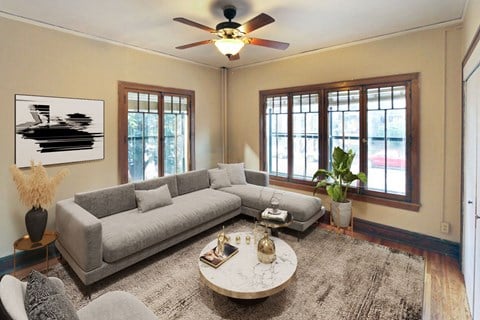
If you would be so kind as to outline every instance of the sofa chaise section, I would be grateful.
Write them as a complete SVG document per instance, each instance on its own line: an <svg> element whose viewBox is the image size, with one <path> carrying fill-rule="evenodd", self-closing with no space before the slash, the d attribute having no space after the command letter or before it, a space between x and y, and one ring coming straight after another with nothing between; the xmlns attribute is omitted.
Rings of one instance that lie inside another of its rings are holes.
<svg viewBox="0 0 480 320"><path fill-rule="evenodd" d="M293 217L293 222L288 228L298 231L303 232L325 214L325 210L320 199L316 197L310 196L288 191L271 188L269 186L269 178L268 173L260 171L249 170L245 170L247 184L243 185L234 185L219 189L219 190L239 196L242 200L242 204L241 213L260 219L261 212L270 206L271 201L273 197L277 197L280 203L279 207L291 213Z"/></svg>

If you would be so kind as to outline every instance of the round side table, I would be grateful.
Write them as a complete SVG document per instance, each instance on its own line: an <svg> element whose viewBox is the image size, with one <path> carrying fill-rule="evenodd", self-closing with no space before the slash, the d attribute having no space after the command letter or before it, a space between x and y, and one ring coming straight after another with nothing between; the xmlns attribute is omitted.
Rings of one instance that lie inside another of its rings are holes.
<svg viewBox="0 0 480 320"><path fill-rule="evenodd" d="M48 258L49 254L48 246L52 243L58 238L58 234L54 231L49 231L47 230L40 241L33 243L30 239L28 235L26 235L19 239L14 242L13 246L14 250L13 265L13 276L15 276L16 266L16 251L19 250L26 251L30 251L42 248L46 248L46 271L48 274L49 266L49 262Z"/></svg>
<svg viewBox="0 0 480 320"><path fill-rule="evenodd" d="M288 212L287 215L286 221L283 222L279 221L265 219L261 218L261 214L259 224L267 228L270 228L272 236L276 237L280 236L279 235L278 229L281 228L286 227L292 224L293 220L293 216L292 214ZM266 210L270 210L268 207Z"/></svg>

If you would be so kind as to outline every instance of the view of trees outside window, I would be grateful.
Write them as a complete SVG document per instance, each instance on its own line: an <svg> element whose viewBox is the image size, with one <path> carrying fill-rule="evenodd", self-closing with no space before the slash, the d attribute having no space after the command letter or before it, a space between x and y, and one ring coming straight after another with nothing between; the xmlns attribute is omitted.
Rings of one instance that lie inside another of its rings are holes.
<svg viewBox="0 0 480 320"><path fill-rule="evenodd" d="M145 93L129 92L128 97L128 160L129 176L130 180L135 181L152 178L158 176L158 100L158 95Z"/></svg>
<svg viewBox="0 0 480 320"><path fill-rule="evenodd" d="M269 173L276 176L287 176L288 172L288 97L286 96L267 97L266 106L266 117L267 147L267 152L268 156L267 159L268 163L267 165Z"/></svg>
<svg viewBox="0 0 480 320"><path fill-rule="evenodd" d="M137 181L159 177L159 136L163 133L164 137L163 152L164 156L163 163L163 175L185 172L188 168L188 108L188 98L179 96L164 96L163 101L163 107L159 105L160 95L156 93L128 92L128 161L129 181ZM159 130L160 119L163 115L163 130Z"/></svg>
<svg viewBox="0 0 480 320"><path fill-rule="evenodd" d="M293 136L293 174L295 178L306 180L311 179L314 172L318 169L319 153L319 112L318 93L310 94L293 95L292 112L293 120L292 124ZM277 176L288 176L288 96L276 96L266 98L266 113L267 149L269 174Z"/></svg>
<svg viewBox="0 0 480 320"><path fill-rule="evenodd" d="M188 119L187 98L178 96L165 96L164 99L164 174L166 175L180 173L187 171L188 165L187 161L188 143Z"/></svg>
<svg viewBox="0 0 480 320"><path fill-rule="evenodd" d="M293 125L292 129L293 137L293 176L298 179L311 180L313 173L319 168L319 114L318 93L312 94L293 95Z"/></svg>

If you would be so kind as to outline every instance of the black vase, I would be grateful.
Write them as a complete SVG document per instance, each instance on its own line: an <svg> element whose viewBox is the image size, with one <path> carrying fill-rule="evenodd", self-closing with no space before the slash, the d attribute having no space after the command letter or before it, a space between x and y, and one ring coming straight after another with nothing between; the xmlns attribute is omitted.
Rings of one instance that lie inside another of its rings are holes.
<svg viewBox="0 0 480 320"><path fill-rule="evenodd" d="M48 218L48 213L46 209L40 208L34 208L34 207L28 211L25 216L25 222L28 234L32 242L38 242L42 239L46 226Z"/></svg>

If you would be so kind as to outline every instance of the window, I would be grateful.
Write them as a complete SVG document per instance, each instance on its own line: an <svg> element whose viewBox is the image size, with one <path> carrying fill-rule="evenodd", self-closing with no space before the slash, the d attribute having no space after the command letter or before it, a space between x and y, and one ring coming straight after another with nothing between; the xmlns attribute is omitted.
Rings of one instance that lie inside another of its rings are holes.
<svg viewBox="0 0 480 320"><path fill-rule="evenodd" d="M293 108L292 112L293 116L292 128L293 138L293 176L297 179L311 179L311 173L318 169L318 159L319 151L318 147L319 137L319 126L318 93L304 94L293 95Z"/></svg>
<svg viewBox="0 0 480 320"><path fill-rule="evenodd" d="M194 149L193 129L194 93L191 91L120 82L119 87L119 162L120 174L122 182L143 180L165 175L180 173L192 169Z"/></svg>
<svg viewBox="0 0 480 320"><path fill-rule="evenodd" d="M189 141L188 108L188 98L185 96L177 96L167 95L163 97L164 105L164 174L174 174L184 172L188 170L188 145Z"/></svg>
<svg viewBox="0 0 480 320"><path fill-rule="evenodd" d="M267 106L266 112L267 116L266 127L267 125L267 133L268 162L269 172L277 176L288 177L288 110L287 97L276 96L267 98L266 102Z"/></svg>
<svg viewBox="0 0 480 320"><path fill-rule="evenodd" d="M357 155L352 166L353 172L364 171L369 178L366 185L356 184L358 194L350 193L353 198L417 211L419 207L418 136L418 74L402 75L309 86L264 91L260 91L261 115L261 167L270 173L272 183L312 190L312 175L319 168L331 168L331 153L336 146L353 150Z"/></svg>
<svg viewBox="0 0 480 320"><path fill-rule="evenodd" d="M367 90L367 124L368 128L367 135L367 148L368 170L370 178L368 182L368 190L401 195L407 195L406 182L407 173L406 166L407 153L406 116L407 106L406 85L388 86L369 88Z"/></svg>
<svg viewBox="0 0 480 320"><path fill-rule="evenodd" d="M158 94L153 94L143 93L127 91L128 103L128 172L129 180L135 181L153 178L158 176L158 156L159 152L158 143L158 129L159 125L158 108Z"/></svg>

